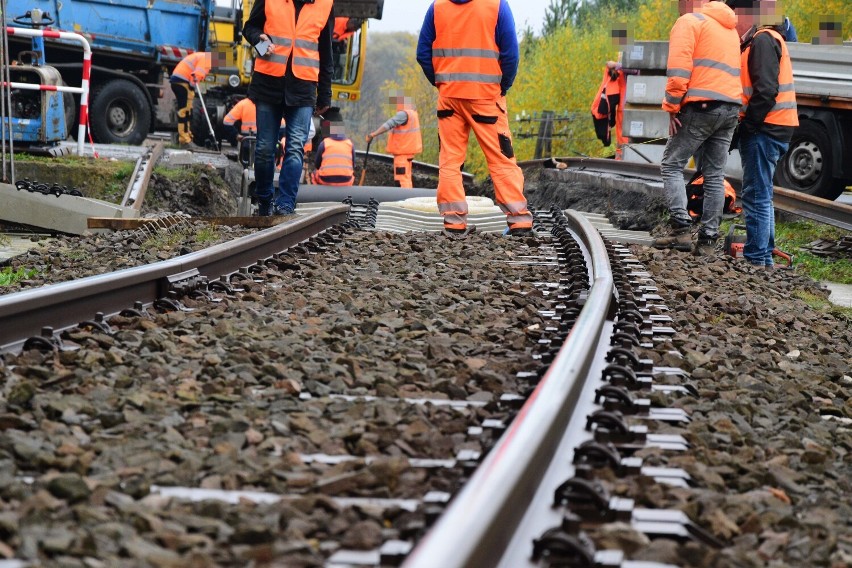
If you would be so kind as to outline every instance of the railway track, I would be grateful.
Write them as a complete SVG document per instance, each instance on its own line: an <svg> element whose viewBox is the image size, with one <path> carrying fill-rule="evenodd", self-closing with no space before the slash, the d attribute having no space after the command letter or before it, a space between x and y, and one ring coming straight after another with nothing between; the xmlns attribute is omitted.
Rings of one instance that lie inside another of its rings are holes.
<svg viewBox="0 0 852 568"><path fill-rule="evenodd" d="M621 414L636 414L645 422L679 423L688 419L680 410L651 409L629 390L649 387L664 392L687 391L684 385L652 386L653 373L679 374L674 369L656 369L630 350L672 334L650 282L625 250L607 246L585 218L555 210L537 215L536 226L542 236L529 253L508 264L518 267L533 267L551 276L534 283L544 303L537 312L543 323L532 326L537 341L531 363L534 369L517 374L514 391L503 392L497 410L468 431L506 432L492 449L489 434L482 437L479 451L461 451L452 460L444 456L445 467L468 470L482 453L488 455L407 563L416 566L473 566L515 566L532 555L553 562L582 559L578 566L635 566L617 550L597 551L582 532L612 514L631 516L639 530L683 538L698 535L711 545L719 544L675 511L657 512L633 507L623 498L611 511L604 490L592 481L594 470L610 466L635 475L643 473L641 459L621 458L648 444L684 450L687 444L681 436L650 433ZM298 269L298 265L338 249L346 232L360 225L345 205L320 209L290 223L170 261L0 297L0 316L8 324L0 341L6 351L57 353L79 348L91 333L112 336L132 319L209 309L226 297L246 293L269 272ZM399 564L412 547L416 533L409 528L371 551L339 549L327 559L327 566ZM214 492L156 484L151 493L190 500L204 498L278 501L282 496L256 490ZM455 489L407 502L396 498L377 506L410 508L425 518L444 506ZM357 455L303 454L301 459L310 463L336 464L364 459ZM645 470L643 474L683 484L689 475L679 470ZM556 487L561 489L558 506L567 508L560 514L547 504ZM562 513L582 520L570 525L560 522ZM367 506L361 502L340 497L339 505ZM461 400L456 407L469 410L480 405ZM378 400L345 394L347 402ZM47 384L61 384L67 380L59 376L47 379ZM417 456L424 468L436 456ZM478 511L479 522L470 524L470 511ZM589 499L607 502L589 509ZM514 421L506 411L521 408ZM42 333L25 338L39 327ZM493 542L507 543L502 551Z"/></svg>

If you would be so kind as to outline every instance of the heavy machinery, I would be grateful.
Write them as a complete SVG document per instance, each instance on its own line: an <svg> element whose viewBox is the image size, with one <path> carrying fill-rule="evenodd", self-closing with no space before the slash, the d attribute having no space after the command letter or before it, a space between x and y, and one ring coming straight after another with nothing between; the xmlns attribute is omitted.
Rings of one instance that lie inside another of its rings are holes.
<svg viewBox="0 0 852 568"><path fill-rule="evenodd" d="M793 69L800 125L796 130L787 152L777 166L775 180L776 185L828 199L836 199L852 182L852 75L849 64L852 59L852 44L834 45L817 45L798 43L788 43ZM623 55L623 66L640 70L641 75L628 77L623 131L632 141L624 150L624 159L628 161L660 163L670 117L659 108L665 92L668 42L644 41L633 44ZM728 161L728 174L741 178L741 167L738 152L734 151Z"/></svg>
<svg viewBox="0 0 852 568"><path fill-rule="evenodd" d="M218 7L215 0L23 0L6 0L5 26L18 26L14 19L38 9L54 21L44 29L80 33L88 39L92 47L91 94L89 102L89 126L94 142L138 144L153 130L175 130L176 124L172 93L167 84L168 74L183 57L195 51L215 51L225 54L227 63L210 74L205 98L215 125L220 124L231 100L244 95L249 81L252 61L250 47L242 41L241 31L254 0L231 0L231 7ZM366 18L381 18L384 0L335 0L335 16L365 18L365 22L356 34L335 46L340 71L333 80L335 101L358 100L366 43ZM78 48L61 39L45 41L45 56L64 82L72 86L81 84L82 70ZM32 50L29 39L10 35L9 54L13 60ZM74 105L65 112L76 121L79 111L79 97L63 97L67 106L73 98ZM200 110L195 122L205 138L207 128Z"/></svg>

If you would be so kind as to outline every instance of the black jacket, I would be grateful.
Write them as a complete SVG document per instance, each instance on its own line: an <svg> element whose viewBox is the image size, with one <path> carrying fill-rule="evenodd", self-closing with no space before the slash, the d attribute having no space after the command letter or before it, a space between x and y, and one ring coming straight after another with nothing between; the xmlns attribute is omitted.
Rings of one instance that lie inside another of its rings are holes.
<svg viewBox="0 0 852 568"><path fill-rule="evenodd" d="M317 83L300 79L292 73L292 59L288 61L286 74L282 77L275 77L254 70L248 92L248 96L254 103L263 102L301 107L310 106L320 108L330 106L332 94L331 83L334 67L332 52L332 38L334 23L334 10L332 9L325 27L319 35L319 46L320 68ZM266 21L265 8L265 0L257 0L254 5L243 30L243 35L251 45L258 44ZM294 0L297 21L303 4L312 2L311 0Z"/></svg>
<svg viewBox="0 0 852 568"><path fill-rule="evenodd" d="M781 45L770 33L762 33L753 37L747 64L753 87L753 92L743 122L743 128L748 132L761 131L775 138L785 142L790 142L795 127L768 124L763 121L775 104L779 88L779 79L780 61L782 53Z"/></svg>

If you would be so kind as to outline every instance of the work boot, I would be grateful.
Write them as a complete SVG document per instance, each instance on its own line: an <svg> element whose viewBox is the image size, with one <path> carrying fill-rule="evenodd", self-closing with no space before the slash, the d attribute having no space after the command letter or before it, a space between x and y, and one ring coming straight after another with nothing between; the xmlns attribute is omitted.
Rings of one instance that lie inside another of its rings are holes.
<svg viewBox="0 0 852 568"><path fill-rule="evenodd" d="M656 238L653 242L653 247L660 249L671 249L683 251L688 251L692 250L692 242L691 227L687 225L673 227L669 235Z"/></svg>
<svg viewBox="0 0 852 568"><path fill-rule="evenodd" d="M272 202L258 202L258 209L257 216L270 216L272 213Z"/></svg>
<svg viewBox="0 0 852 568"><path fill-rule="evenodd" d="M291 215L295 214L294 210L286 207L275 206L272 211L272 215L280 216Z"/></svg>
<svg viewBox="0 0 852 568"><path fill-rule="evenodd" d="M192 142L188 143L181 143L179 147L181 150L194 151L204 151L207 149Z"/></svg>
<svg viewBox="0 0 852 568"><path fill-rule="evenodd" d="M716 239L710 238L699 234L693 253L696 256L711 256L715 254L716 250Z"/></svg>
<svg viewBox="0 0 852 568"><path fill-rule="evenodd" d="M535 236L535 233L532 228L524 227L517 227L515 228L510 228L506 234L506 236L516 237Z"/></svg>
<svg viewBox="0 0 852 568"><path fill-rule="evenodd" d="M474 233L476 229L475 225L469 225L463 229L444 228L443 233L446 237L453 239L460 240L466 238L470 234Z"/></svg>

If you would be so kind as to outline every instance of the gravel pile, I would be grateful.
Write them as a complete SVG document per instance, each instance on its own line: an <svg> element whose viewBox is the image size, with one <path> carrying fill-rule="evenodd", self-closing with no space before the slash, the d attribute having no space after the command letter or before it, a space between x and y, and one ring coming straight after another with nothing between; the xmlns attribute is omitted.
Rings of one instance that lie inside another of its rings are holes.
<svg viewBox="0 0 852 568"><path fill-rule="evenodd" d="M53 353L28 352L0 357L0 555L64 566L249 566L272 562L288 566L318 566L338 548L371 549L387 538L410 538L424 521L399 503L347 504L337 497L420 498L429 490L453 492L466 472L461 464L434 467L411 462L416 458L451 460L483 450L489 438L467 433L486 419L509 420L509 411L496 403L501 393L518 391L515 373L537 367L530 356L535 346L524 329L542 320L537 311L544 299L533 283L547 281L548 268L509 262L537 252L534 243L478 234L463 242L435 238L434 234L399 235L353 232L326 256L288 257L234 295L208 300L183 300L189 311L150 314L147 318L113 318L113 334L77 329L63 338L77 349ZM259 491L283 498L273 503L204 501L195 503L162 495L157 486ZM464 405L415 404L401 399L464 400ZM317 453L348 457L339 463L324 462Z"/></svg>
<svg viewBox="0 0 852 568"><path fill-rule="evenodd" d="M848 319L811 307L806 299L824 300L828 294L812 281L787 270L757 270L742 262L721 255L708 259L638 247L634 251L650 271L669 309L677 336L642 353L660 365L678 366L688 371L701 396L668 399L656 394L653 402L684 408L693 418L685 433L693 449L686 456L649 448L639 452L647 464L684 468L698 487L684 490L646 482L609 481L611 493L636 499L638 507L681 509L726 545L720 552L694 543L679 545L670 540L649 540L625 526L611 527L594 535L600 546L626 546L633 558L666 562L685 567L744 567L852 567L852 405L852 325Z"/></svg>

